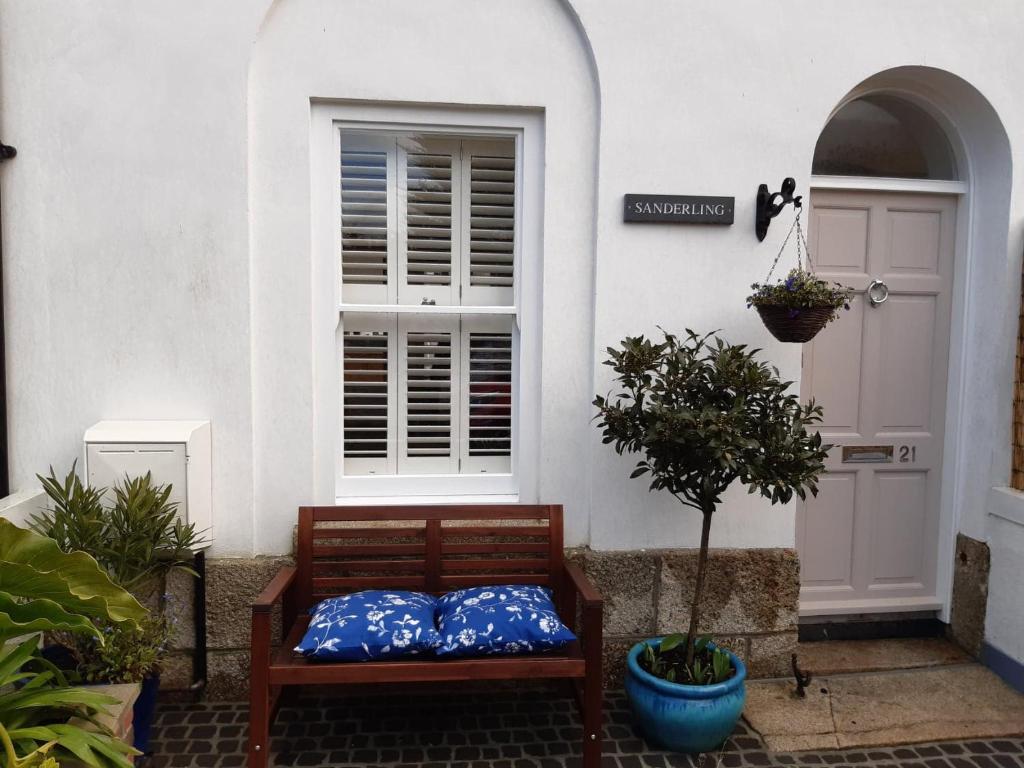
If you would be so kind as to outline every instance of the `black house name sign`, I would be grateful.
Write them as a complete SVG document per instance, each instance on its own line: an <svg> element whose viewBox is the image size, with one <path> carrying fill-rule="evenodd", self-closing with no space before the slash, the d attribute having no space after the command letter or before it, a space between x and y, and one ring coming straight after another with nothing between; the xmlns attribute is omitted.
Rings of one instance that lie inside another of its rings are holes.
<svg viewBox="0 0 1024 768"><path fill-rule="evenodd" d="M627 194L624 197L624 222L711 224L732 225L734 220L735 197L728 197Z"/></svg>

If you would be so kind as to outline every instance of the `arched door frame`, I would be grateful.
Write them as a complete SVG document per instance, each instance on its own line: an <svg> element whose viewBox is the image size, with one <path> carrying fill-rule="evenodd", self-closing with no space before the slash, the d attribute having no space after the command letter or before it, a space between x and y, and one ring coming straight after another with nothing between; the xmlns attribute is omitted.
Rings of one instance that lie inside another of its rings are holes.
<svg viewBox="0 0 1024 768"><path fill-rule="evenodd" d="M940 620L948 621L952 597L953 561L957 528L957 500L960 494L959 470L963 448L963 406L965 395L966 370L964 350L968 327L970 293L967 289L970 278L970 231L972 220L972 171L969 153L952 117L945 113L940 106L913 89L871 85L869 80L851 91L831 112L821 129L844 107L852 101L868 95L886 95L901 98L921 108L937 121L949 140L957 165L958 181L872 177L811 175L810 190L839 190L947 194L959 197L957 209L946 399L946 425L943 448L936 568L936 589L939 605L892 609L904 611L937 609Z"/></svg>

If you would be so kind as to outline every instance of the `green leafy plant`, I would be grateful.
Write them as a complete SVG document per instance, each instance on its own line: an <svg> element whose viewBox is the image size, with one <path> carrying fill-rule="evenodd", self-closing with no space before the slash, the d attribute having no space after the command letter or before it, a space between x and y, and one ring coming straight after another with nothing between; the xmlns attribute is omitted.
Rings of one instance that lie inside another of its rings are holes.
<svg viewBox="0 0 1024 768"><path fill-rule="evenodd" d="M71 687L63 673L38 655L39 633L61 631L90 635L103 642L96 623L101 622L124 628L133 627L146 618L146 609L129 593L116 585L92 557L82 552L63 553L54 541L0 518L0 765L4 768L27 768L51 760L75 759L93 768L126 768L131 765L126 756L136 753L97 724L96 718L117 700L93 690ZM79 726L73 719L94 724L91 730ZM11 642L15 638L27 635L27 639Z"/></svg>
<svg viewBox="0 0 1024 768"><path fill-rule="evenodd" d="M652 674L670 682L699 685L712 684L723 682L735 674L730 657L727 652L712 645L709 635L698 637L694 645L694 659L692 665L686 665L686 654L687 636L679 633L666 636L656 643L645 642L639 660L640 666Z"/></svg>
<svg viewBox="0 0 1024 768"><path fill-rule="evenodd" d="M92 488L81 481L73 467L61 481L50 467L49 476L39 478L51 502L50 508L32 517L30 522L34 530L55 540L63 551L84 550L92 554L115 582L138 595L155 609L156 615L138 626L124 627L108 622L98 622L97 627L105 642L65 632L54 632L54 638L69 649L78 661L79 671L88 682L137 682L156 672L165 653L173 619L166 615L165 578L173 569L194 574L190 566L193 550L206 542L192 524L183 524L177 514L176 503L170 502L171 486L154 484L150 473L135 478L127 477L112 490L113 501L104 503L106 489Z"/></svg>
<svg viewBox="0 0 1024 768"><path fill-rule="evenodd" d="M822 308L829 308L833 310L828 321L836 319L840 309L849 309L852 289L835 282L831 283L818 278L812 273L799 268L793 268L785 278L774 282L756 283L751 285L752 293L747 299L748 307L758 307L767 306L787 308L791 310L791 317L795 317L801 309Z"/></svg>
<svg viewBox="0 0 1024 768"><path fill-rule="evenodd" d="M165 654L172 624L163 613L157 613L144 619L136 626L109 624L102 626L103 642L99 642L95 637L82 638L71 647L79 660L78 672L86 683L126 683L139 682L156 672ZM70 645L65 637L61 639L66 645Z"/></svg>
<svg viewBox="0 0 1024 768"><path fill-rule="evenodd" d="M160 580L173 570L191 571L192 551L206 543L202 533L195 530L194 524L183 524L177 514L177 504L169 501L172 485L154 485L150 472L135 478L127 477L113 489L113 503L105 504L103 500L106 489L96 489L81 483L74 466L63 480L58 479L51 466L48 477L37 476L51 502L48 509L31 517L30 524L34 531L53 539L65 553L78 550L89 552L107 571L115 582L132 592L154 594L161 590Z"/></svg>
<svg viewBox="0 0 1024 768"><path fill-rule="evenodd" d="M701 541L688 630L685 636L685 662L690 680L695 679L696 642L706 571L711 520L725 490L737 481L776 504L817 494L817 479L823 471L828 449L812 426L821 420L822 410L812 402L804 405L776 369L757 359L758 350L727 343L713 334L701 336L689 330L683 339L663 331L664 341L654 342L642 336L625 338L619 348L609 348L606 364L613 368L619 392L594 399L604 443L611 444L618 454L633 453L641 456L630 477L650 476L650 491L663 490L702 515Z"/></svg>

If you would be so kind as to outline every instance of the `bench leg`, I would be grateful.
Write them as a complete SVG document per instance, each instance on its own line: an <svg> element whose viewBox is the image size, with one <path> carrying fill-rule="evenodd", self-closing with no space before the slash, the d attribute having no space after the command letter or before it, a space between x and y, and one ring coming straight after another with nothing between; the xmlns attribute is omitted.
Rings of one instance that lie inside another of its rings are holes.
<svg viewBox="0 0 1024 768"><path fill-rule="evenodd" d="M250 675L250 702L249 727L248 768L266 768L269 762L270 739L269 734L272 707L269 682L270 640L270 613L253 613L253 634Z"/></svg>
<svg viewBox="0 0 1024 768"><path fill-rule="evenodd" d="M583 768L600 768L602 752L602 689L600 676L592 676L589 671L583 686L583 727L582 764Z"/></svg>
<svg viewBox="0 0 1024 768"><path fill-rule="evenodd" d="M583 651L585 662L585 675L582 687L583 732L582 761L583 768L599 768L602 754L602 705L603 701L602 680L602 605L598 603L593 605L585 605L583 611Z"/></svg>
<svg viewBox="0 0 1024 768"><path fill-rule="evenodd" d="M267 768L269 757L270 699L268 689L264 686L258 686L254 675L251 683L249 729L249 745L248 768Z"/></svg>

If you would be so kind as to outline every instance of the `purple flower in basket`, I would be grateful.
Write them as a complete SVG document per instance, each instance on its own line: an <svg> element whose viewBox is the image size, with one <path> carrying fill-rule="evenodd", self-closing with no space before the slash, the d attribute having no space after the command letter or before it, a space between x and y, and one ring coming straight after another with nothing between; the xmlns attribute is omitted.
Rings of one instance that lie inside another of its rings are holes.
<svg viewBox="0 0 1024 768"><path fill-rule="evenodd" d="M801 314L800 310L795 308L791 308L787 315L788 319L792 319L797 318Z"/></svg>
<svg viewBox="0 0 1024 768"><path fill-rule="evenodd" d="M786 279L784 284L786 290L791 292L796 289L796 276L791 276Z"/></svg>

